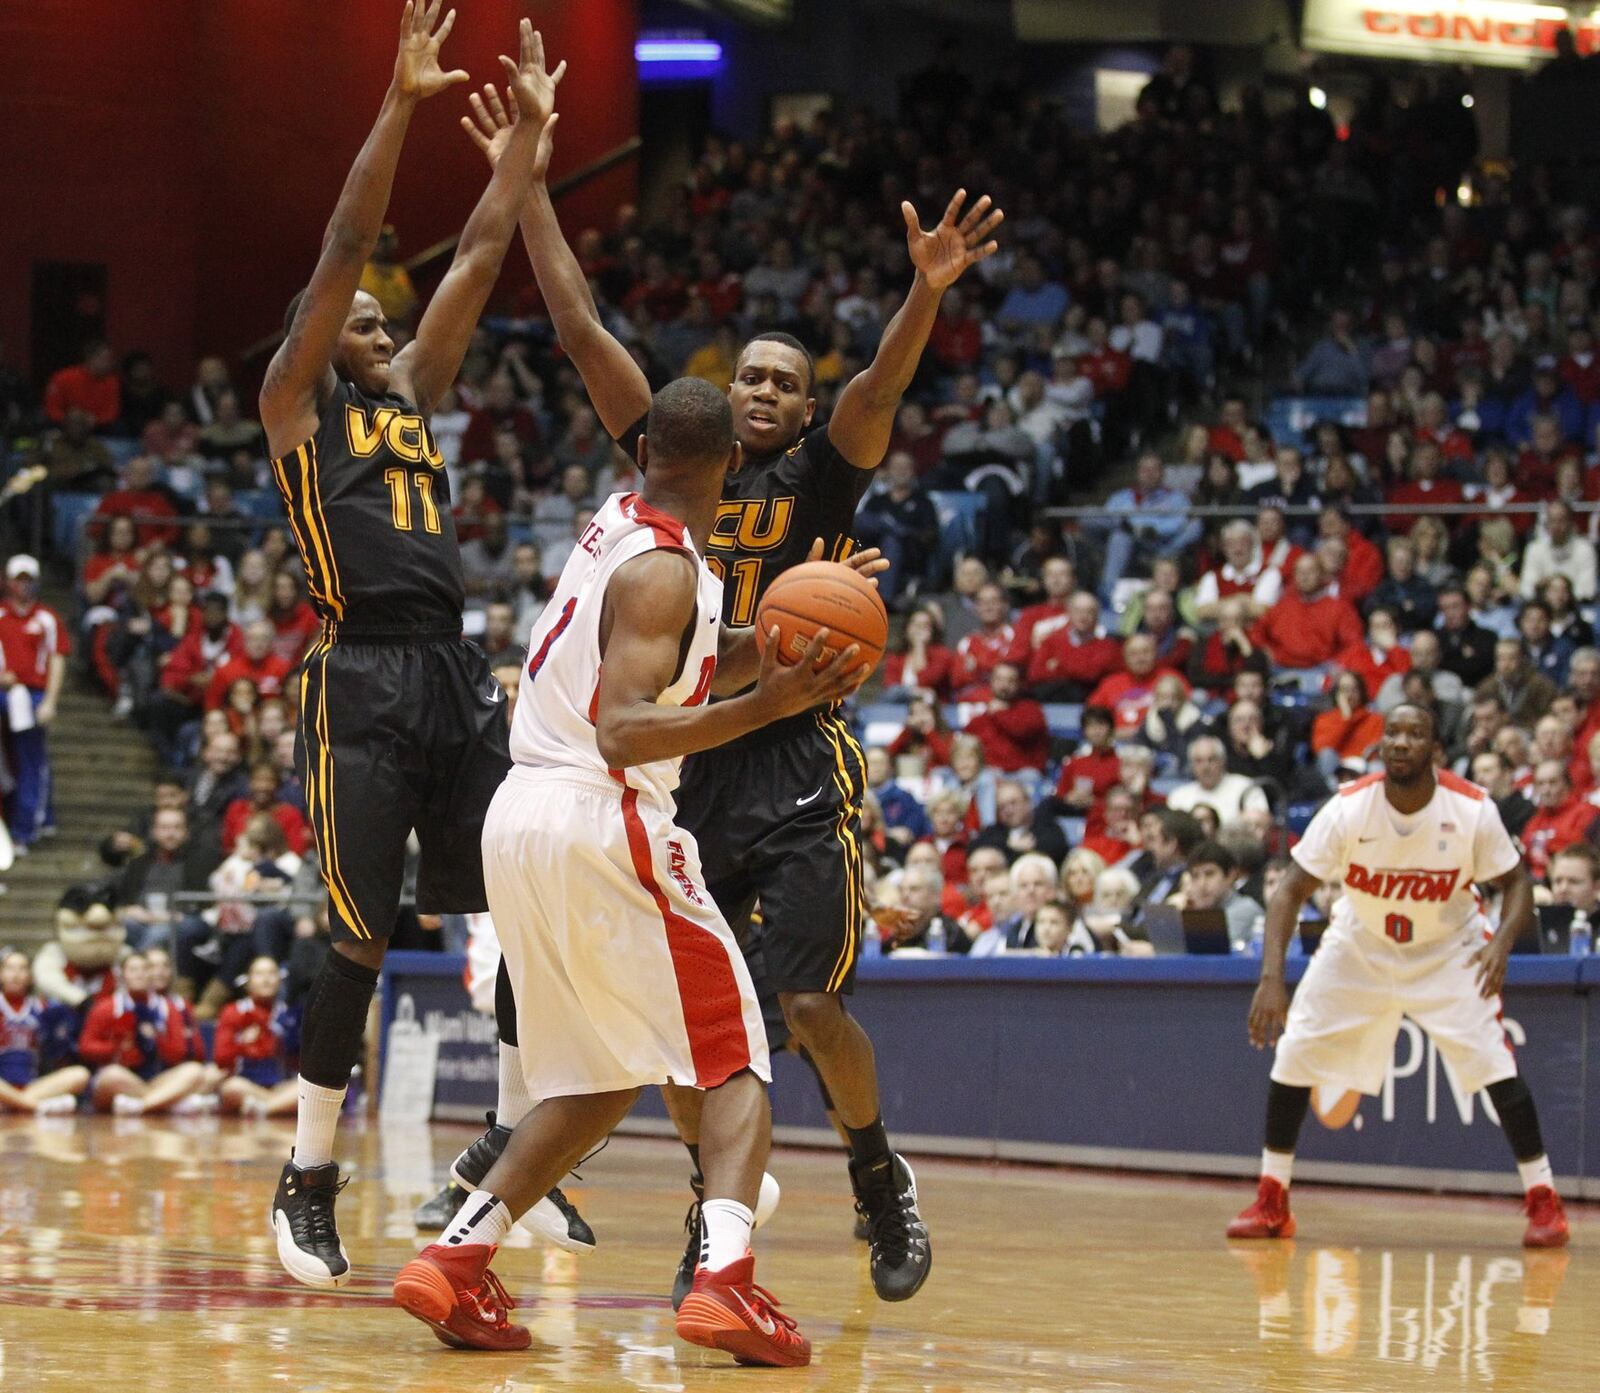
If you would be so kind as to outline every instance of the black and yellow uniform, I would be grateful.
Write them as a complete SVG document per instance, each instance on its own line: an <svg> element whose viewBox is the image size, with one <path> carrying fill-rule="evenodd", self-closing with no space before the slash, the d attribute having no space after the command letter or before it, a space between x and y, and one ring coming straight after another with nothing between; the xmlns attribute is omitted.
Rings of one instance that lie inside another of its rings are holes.
<svg viewBox="0 0 1600 1393"><path fill-rule="evenodd" d="M479 842L484 811L510 765L504 695L481 650L461 637L464 586L443 458L415 405L395 394L372 397L340 379L310 440L272 464L324 632L304 660L299 681L300 721L295 750L328 894L334 936L384 940L392 932L400 899L407 838L414 828L421 847L416 906L422 912L472 912L486 910Z"/></svg>
<svg viewBox="0 0 1600 1393"><path fill-rule="evenodd" d="M785 719L685 760L677 793L678 823L696 836L707 886L745 950L774 1046L785 1038L781 1014L771 1009L771 993L795 991L851 992L865 905L859 824L866 783L864 755L837 710L823 708ZM708 563L724 582L724 621L733 626L750 626L765 588L783 571L806 560L814 539L823 538L825 558L841 560L853 550L853 519L873 472L851 466L819 427L776 458L746 461L727 481L706 550ZM645 422L641 420L618 442L632 457ZM760 930L750 932L751 911L759 900Z"/></svg>

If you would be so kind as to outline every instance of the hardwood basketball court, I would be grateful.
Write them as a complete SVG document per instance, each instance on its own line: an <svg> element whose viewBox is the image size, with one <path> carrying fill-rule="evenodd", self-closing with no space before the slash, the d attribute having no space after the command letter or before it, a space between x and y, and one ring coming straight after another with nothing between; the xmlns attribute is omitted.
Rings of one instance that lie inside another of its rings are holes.
<svg viewBox="0 0 1600 1393"><path fill-rule="evenodd" d="M1303 1187L1295 1191L1301 1237L1285 1245L1227 1245L1221 1228L1248 1196L1247 1185L924 1160L916 1169L935 1244L935 1268L923 1293L900 1307L875 1300L852 1222L842 1159L819 1152L780 1151L772 1164L785 1192L777 1216L758 1236L758 1276L800 1320L817 1353L806 1371L736 1370L729 1358L676 1342L666 1295L682 1244L686 1157L669 1142L617 1139L569 1191L597 1229L601 1247L586 1259L536 1247L521 1232L496 1263L536 1341L525 1355L450 1352L388 1302L391 1274L420 1244L409 1218L472 1130L453 1126L344 1132L341 1153L357 1164L339 1212L358 1278L343 1294L325 1297L292 1285L277 1265L264 1217L290 1133L279 1125L157 1120L15 1119L0 1123L0 1387L6 1391L160 1388L175 1393L251 1388L331 1393L533 1393L537 1390L752 1388L963 1391L1366 1390L1498 1388L1557 1393L1593 1389L1600 1357L1600 1218L1591 1206L1573 1206L1573 1247L1564 1253L1524 1254L1516 1202Z"/></svg>

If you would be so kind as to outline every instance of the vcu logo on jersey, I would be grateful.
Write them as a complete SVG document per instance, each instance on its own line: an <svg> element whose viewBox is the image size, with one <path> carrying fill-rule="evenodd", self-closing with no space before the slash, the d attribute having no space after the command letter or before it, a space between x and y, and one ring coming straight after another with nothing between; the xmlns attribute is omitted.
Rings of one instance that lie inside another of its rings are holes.
<svg viewBox="0 0 1600 1393"><path fill-rule="evenodd" d="M391 407L379 407L371 418L362 407L348 403L346 411L347 441L352 457L369 459L385 444L396 457L409 462L425 462L436 471L444 466L443 457L421 416Z"/></svg>
<svg viewBox="0 0 1600 1393"><path fill-rule="evenodd" d="M771 551L782 545L790 532L796 498L791 495L763 499L729 500L720 503L707 544L712 547L749 552Z"/></svg>

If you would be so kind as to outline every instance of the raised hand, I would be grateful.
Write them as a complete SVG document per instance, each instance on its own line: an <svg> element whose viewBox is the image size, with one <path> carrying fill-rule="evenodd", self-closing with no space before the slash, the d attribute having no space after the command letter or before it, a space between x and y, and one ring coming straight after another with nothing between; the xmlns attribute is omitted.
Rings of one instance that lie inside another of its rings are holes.
<svg viewBox="0 0 1600 1393"><path fill-rule="evenodd" d="M425 98L458 83L470 80L470 75L464 70L443 71L439 61L439 50L454 25L456 12L453 8L446 13L442 22L435 26L443 0L433 0L429 5L416 0L407 0L402 13L400 43L394 70L394 86L401 94L418 99Z"/></svg>
<svg viewBox="0 0 1600 1393"><path fill-rule="evenodd" d="M468 96L473 115L461 118L461 126L489 162L491 170L495 168L508 143L518 117L518 110L508 91L504 101L494 84L485 84L481 96L475 91ZM553 149L553 133L560 114L552 112L542 128L535 155L533 176L536 181L545 179Z"/></svg>
<svg viewBox="0 0 1600 1393"><path fill-rule="evenodd" d="M991 208L992 200L988 195L983 195L963 217L961 211L967 196L963 188L955 193L938 225L929 232L922 229L914 207L910 202L902 202L901 209L906 223L908 248L913 264L933 290L943 290L955 282L967 268L998 251L998 243L989 237L1004 219L1001 209Z"/></svg>
<svg viewBox="0 0 1600 1393"><path fill-rule="evenodd" d="M891 563L883 557L879 548L867 548L852 553L841 563L877 585L876 575L888 569ZM822 538L817 538L813 542L806 558L807 563L823 560L824 543Z"/></svg>
<svg viewBox="0 0 1600 1393"><path fill-rule="evenodd" d="M531 21L525 18L519 24L520 49L519 60L515 62L501 54L500 61L506 72L508 81L508 94L517 107L518 118L536 121L542 127L553 113L555 90L565 73L566 65L564 60L553 73L546 70L542 35L532 27Z"/></svg>

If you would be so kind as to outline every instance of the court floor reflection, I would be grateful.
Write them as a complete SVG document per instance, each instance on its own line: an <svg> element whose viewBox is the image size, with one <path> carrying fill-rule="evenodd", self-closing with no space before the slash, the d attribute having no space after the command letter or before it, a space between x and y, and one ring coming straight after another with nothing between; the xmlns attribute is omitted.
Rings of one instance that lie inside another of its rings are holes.
<svg viewBox="0 0 1600 1393"><path fill-rule="evenodd" d="M615 1140L570 1191L596 1227L601 1248L581 1260L517 1236L497 1264L535 1337L529 1353L486 1357L448 1351L388 1303L391 1274L421 1243L409 1220L469 1131L450 1127L352 1131L346 1149L358 1169L339 1206L357 1280L333 1297L296 1288L279 1271L264 1216L289 1133L281 1125L183 1121L21 1119L0 1123L0 1389L22 1393L99 1385L209 1393L247 1382L290 1390L531 1393L548 1388L684 1390L746 1382L818 1390L1186 1390L1593 1389L1600 1353L1600 1215L1575 1205L1572 1251L1524 1254L1514 1202L1300 1188L1296 1201L1302 1236L1288 1245L1227 1245L1220 1231L1240 1202L1240 1185L936 1162L917 1164L935 1247L935 1271L918 1299L897 1307L876 1302L852 1225L843 1165L831 1154L784 1152L774 1158L784 1202L759 1240L760 1277L801 1321L818 1353L807 1371L735 1371L728 1358L675 1342L666 1294L680 1248L686 1192L682 1149L659 1141Z"/></svg>

